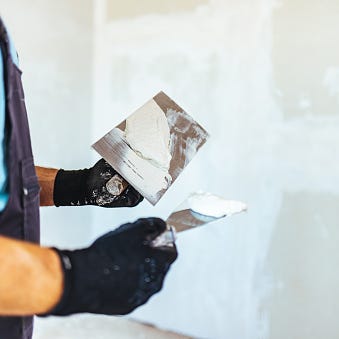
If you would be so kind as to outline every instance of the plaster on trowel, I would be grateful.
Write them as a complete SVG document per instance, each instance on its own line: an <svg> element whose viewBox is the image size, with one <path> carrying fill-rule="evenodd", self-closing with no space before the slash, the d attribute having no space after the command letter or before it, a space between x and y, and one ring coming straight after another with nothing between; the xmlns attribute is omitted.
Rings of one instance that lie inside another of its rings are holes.
<svg viewBox="0 0 339 339"><path fill-rule="evenodd" d="M247 205L243 202L231 200L226 200L216 195L210 193L199 191L190 195L166 220L167 230L156 238L151 245L154 247L170 246L176 241L176 233L202 226L225 217L248 210L247 209Z"/></svg>
<svg viewBox="0 0 339 339"><path fill-rule="evenodd" d="M164 93L160 92L95 143L91 146L120 174L111 179L106 185L109 192L115 195L120 194L127 186L126 180L130 184L151 203L155 205L184 169L207 139L209 135L206 130L202 127L177 104ZM119 175L124 179L122 181Z"/></svg>

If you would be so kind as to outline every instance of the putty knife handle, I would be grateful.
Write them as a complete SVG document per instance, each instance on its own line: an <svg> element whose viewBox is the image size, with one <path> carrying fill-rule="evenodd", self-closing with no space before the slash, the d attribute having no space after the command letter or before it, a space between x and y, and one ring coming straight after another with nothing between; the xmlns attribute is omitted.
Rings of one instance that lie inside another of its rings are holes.
<svg viewBox="0 0 339 339"><path fill-rule="evenodd" d="M106 188L111 195L117 196L121 194L128 186L129 185L127 181L125 181L122 177L117 174L115 174L106 184Z"/></svg>
<svg viewBox="0 0 339 339"><path fill-rule="evenodd" d="M176 238L176 232L174 227L173 226L169 226L169 229L168 229L152 241L151 246L153 247L157 247L172 246L174 242L175 244Z"/></svg>

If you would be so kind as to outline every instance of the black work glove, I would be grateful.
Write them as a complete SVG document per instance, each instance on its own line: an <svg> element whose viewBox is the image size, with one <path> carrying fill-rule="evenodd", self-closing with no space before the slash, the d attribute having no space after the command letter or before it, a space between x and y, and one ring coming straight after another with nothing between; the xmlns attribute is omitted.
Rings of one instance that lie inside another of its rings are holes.
<svg viewBox="0 0 339 339"><path fill-rule="evenodd" d="M135 206L141 202L143 198L132 186L128 186L126 190L121 194L117 196L110 194L106 188L106 184L117 172L103 159L101 159L90 169L68 171L61 169L57 172L54 185L54 193L53 198L55 206L70 206L93 205L105 207L131 207Z"/></svg>
<svg viewBox="0 0 339 339"><path fill-rule="evenodd" d="M140 219L133 223L129 223L121 226L116 230L110 232L96 240L89 248L74 251L56 250L61 259L64 276L64 291L61 299L54 309L44 315L67 315L82 312L115 315L123 315L129 313L139 306L145 303L154 294L161 290L165 276L171 265L177 257L176 245L157 248L150 247L150 242L166 230L166 225L163 220L156 218Z"/></svg>

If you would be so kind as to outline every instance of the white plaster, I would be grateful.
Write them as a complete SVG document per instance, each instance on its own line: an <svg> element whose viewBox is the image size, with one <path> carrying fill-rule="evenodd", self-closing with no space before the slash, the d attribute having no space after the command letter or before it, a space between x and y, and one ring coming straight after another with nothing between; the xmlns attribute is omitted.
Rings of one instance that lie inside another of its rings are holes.
<svg viewBox="0 0 339 339"><path fill-rule="evenodd" d="M188 205L190 209L194 212L207 216L216 218L220 218L242 212L247 210L247 205L243 202L231 200L227 200L221 197L214 194L208 192L198 191L190 195L188 199Z"/></svg>
<svg viewBox="0 0 339 339"><path fill-rule="evenodd" d="M114 128L104 137L107 138L107 142L113 141L120 145L120 152L124 156L119 158L115 157L111 164L114 166L117 161L119 164L119 170L122 176L128 179L129 183L134 187L147 199L153 204L156 204L159 199L160 190L168 188L171 182L171 175L167 172L169 171L154 165L154 162L149 161L141 157L125 142L125 133L118 128ZM109 163L111 154L108 152L106 159ZM111 147L115 147L115 145L111 143Z"/></svg>
<svg viewBox="0 0 339 339"><path fill-rule="evenodd" d="M153 99L149 101L126 119L126 127L124 133L127 142L134 151L141 157L146 160L151 162L155 166L163 170L167 176L172 157L170 151L170 131L168 122L164 112L162 110Z"/></svg>

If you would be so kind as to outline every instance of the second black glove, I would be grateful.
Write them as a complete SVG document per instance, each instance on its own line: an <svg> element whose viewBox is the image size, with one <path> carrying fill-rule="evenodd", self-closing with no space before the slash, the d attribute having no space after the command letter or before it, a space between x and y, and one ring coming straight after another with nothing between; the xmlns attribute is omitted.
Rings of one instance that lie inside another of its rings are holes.
<svg viewBox="0 0 339 339"><path fill-rule="evenodd" d="M159 291L162 287L165 276L171 265L177 257L176 245L159 248L155 248L150 245L152 240L166 230L166 224L163 220L156 218L140 219L133 223L126 224L96 240L89 248L74 251L56 250L60 257L64 274L64 292L57 306L46 315L67 315L82 312L117 315L127 314L146 302L151 296Z"/></svg>

